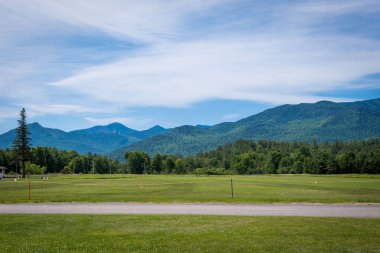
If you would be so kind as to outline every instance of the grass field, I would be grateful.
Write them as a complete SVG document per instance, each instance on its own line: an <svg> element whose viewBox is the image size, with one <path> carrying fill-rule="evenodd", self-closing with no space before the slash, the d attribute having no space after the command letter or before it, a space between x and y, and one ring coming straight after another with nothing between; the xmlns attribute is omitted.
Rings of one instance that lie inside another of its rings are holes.
<svg viewBox="0 0 380 253"><path fill-rule="evenodd" d="M227 216L186 216L164 215L1 215L0 226L0 243L2 252L170 252L336 252L380 252L380 219L317 218L293 217L249 217Z"/></svg>
<svg viewBox="0 0 380 253"><path fill-rule="evenodd" d="M380 175L326 175L322 176L304 175L270 175L248 176L232 176L234 184L234 199L231 198L230 185L230 176L205 176L183 175L51 175L47 182L36 176L31 178L31 202L113 202L117 201L124 202L128 201L137 202L221 202L252 203L275 202L310 202L331 203L354 202L365 202L380 203ZM0 203L28 202L28 185L27 180L20 180L16 182L10 181L0 181Z"/></svg>

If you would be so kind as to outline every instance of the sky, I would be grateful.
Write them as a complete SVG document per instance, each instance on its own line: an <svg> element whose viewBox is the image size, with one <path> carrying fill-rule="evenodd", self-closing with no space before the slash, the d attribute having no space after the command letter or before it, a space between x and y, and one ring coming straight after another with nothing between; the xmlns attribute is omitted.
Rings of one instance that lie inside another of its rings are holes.
<svg viewBox="0 0 380 253"><path fill-rule="evenodd" d="M142 130L157 125L172 127L186 124L193 125L199 124L210 125L227 121L235 121L281 104L313 103L322 100L341 102L380 98L380 1L376 0L258 0L77 0L0 0L0 134L16 127L19 111L25 106L29 122L38 122L46 127L57 128L67 131L118 122L132 128Z"/></svg>

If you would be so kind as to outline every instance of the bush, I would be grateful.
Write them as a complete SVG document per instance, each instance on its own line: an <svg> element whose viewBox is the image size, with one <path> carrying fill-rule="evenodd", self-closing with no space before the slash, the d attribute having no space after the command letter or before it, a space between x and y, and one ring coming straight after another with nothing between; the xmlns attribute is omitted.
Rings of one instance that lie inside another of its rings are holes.
<svg viewBox="0 0 380 253"><path fill-rule="evenodd" d="M223 175L230 174L227 172L230 172L222 168L197 168L194 172L194 174L199 175Z"/></svg>
<svg viewBox="0 0 380 253"><path fill-rule="evenodd" d="M37 165L30 162L26 162L25 167L27 175L28 174L44 174L46 170L46 167L42 167Z"/></svg>
<svg viewBox="0 0 380 253"><path fill-rule="evenodd" d="M65 166L63 170L62 169L61 173L66 174L71 174L71 168L70 170L69 166Z"/></svg>

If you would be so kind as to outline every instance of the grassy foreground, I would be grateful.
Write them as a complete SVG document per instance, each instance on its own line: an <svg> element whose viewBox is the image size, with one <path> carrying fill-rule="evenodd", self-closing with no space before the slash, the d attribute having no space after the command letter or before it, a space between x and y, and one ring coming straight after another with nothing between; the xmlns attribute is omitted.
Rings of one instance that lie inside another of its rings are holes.
<svg viewBox="0 0 380 253"><path fill-rule="evenodd" d="M331 203L354 202L365 202L380 203L380 175L271 175L247 176L232 176L234 185L234 199L231 198L230 185L230 176L206 176L184 175L52 175L47 182L38 177L32 177L31 184L31 202L113 202L118 201L123 202L127 201L140 202L228 202L245 203L280 202L310 202ZM28 202L28 180L20 180L16 182L10 181L0 181L0 203Z"/></svg>
<svg viewBox="0 0 380 253"><path fill-rule="evenodd" d="M1 215L0 226L0 243L2 252L357 252L380 252L380 219L317 218L293 217L254 217L220 216L138 215Z"/></svg>

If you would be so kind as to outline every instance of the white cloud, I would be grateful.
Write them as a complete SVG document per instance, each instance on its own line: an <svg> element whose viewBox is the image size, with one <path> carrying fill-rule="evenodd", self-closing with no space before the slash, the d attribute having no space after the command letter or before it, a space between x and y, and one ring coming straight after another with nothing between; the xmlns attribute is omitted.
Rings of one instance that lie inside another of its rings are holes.
<svg viewBox="0 0 380 253"><path fill-rule="evenodd" d="M362 12L369 13L377 11L380 9L380 5L378 0L359 0L361 1L354 0L350 0L328 1L325 0L321 1L309 1L305 3L298 5L292 10L302 12L309 15L312 14L324 15L328 15L335 14L333 15L342 14L357 12L355 13Z"/></svg>
<svg viewBox="0 0 380 253"><path fill-rule="evenodd" d="M196 0L191 1L181 0L172 1L160 0L125 1L117 0L83 0L79 1L63 0L56 1L36 0L13 0L3 4L8 10L16 13L28 20L35 22L42 22L43 18L59 21L74 26L82 27L84 29L92 28L97 29L115 36L125 37L139 41L155 41L173 37L177 35L181 26L181 21L193 12L199 12L207 9L217 4L222 4L227 0L206 0L208 1Z"/></svg>
<svg viewBox="0 0 380 253"><path fill-rule="evenodd" d="M192 12L205 10L216 4L222 3L222 1L139 1L90 1L84 0L75 2L63 0L59 1L32 0L28 1L18 0L0 2L0 14L2 18L0 25L0 74L0 89L4 92L0 93L1 101L8 100L16 108L23 106L30 108L31 115L76 113L81 112L94 112L94 108L103 112L112 112L119 106L115 103L98 106L94 100L86 95L78 99L71 99L77 95L68 90L45 85L55 80L63 78L91 64L87 61L100 55L116 54L112 52L103 52L96 49L90 49L80 46L72 45L66 41L66 36L78 36L81 32L107 34L117 37L128 44L131 40L149 45L175 37L178 33L181 21Z"/></svg>
<svg viewBox="0 0 380 253"><path fill-rule="evenodd" d="M352 32L344 34L334 31L338 24L325 22L324 17L356 12L372 15L380 10L380 4L374 0L352 1L299 1L290 5L281 1L261 2L251 7L251 1L239 3L230 0L194 1L167 1L163 0L125 1L85 0L77 1L13 0L0 2L0 14L2 18L0 25L0 81L0 99L11 100L9 104L2 103L0 107L29 106L32 115L104 112L114 114L129 107L185 107L197 102L212 99L250 100L274 104L308 102L313 102L324 99L339 101L352 99L318 96L341 89L356 89L365 86L355 81L368 74L380 72L380 39L367 39ZM84 45L60 44L62 37L75 36L83 32L112 37L121 43L135 43L143 46L135 50L123 52L105 62L91 62L91 56L116 54L105 49L89 49ZM241 9L251 11L226 15L218 13L222 8L224 12ZM331 29L326 34L324 28L314 33L315 26ZM367 83L366 88L376 87L377 83ZM113 118L91 119L107 122ZM209 26L208 18L217 23ZM121 119L134 121L129 117Z"/></svg>
<svg viewBox="0 0 380 253"><path fill-rule="evenodd" d="M36 105L31 104L27 106L30 111L35 115L48 114L62 114L73 113L90 112L94 112L94 113L98 112L102 112L103 111L96 108L91 108L83 106L78 105L64 104L56 104Z"/></svg>
<svg viewBox="0 0 380 253"><path fill-rule="evenodd" d="M118 62L87 69L78 74L57 82L53 85L74 90L80 93L89 95L93 99L125 106L163 106L172 107L185 106L200 101L210 99L245 99L277 104L286 103L310 102L325 99L311 94L343 88L349 88L349 82L376 71L380 70L380 50L379 43L366 40L351 39L344 37L309 38L301 37L290 38L286 37L248 37L240 40L212 40L206 41L170 44L156 48L142 56L130 57Z"/></svg>
<svg viewBox="0 0 380 253"><path fill-rule="evenodd" d="M16 109L17 108L6 106L1 106L0 109L0 122L4 122L6 120L11 119L15 119L20 111Z"/></svg>

